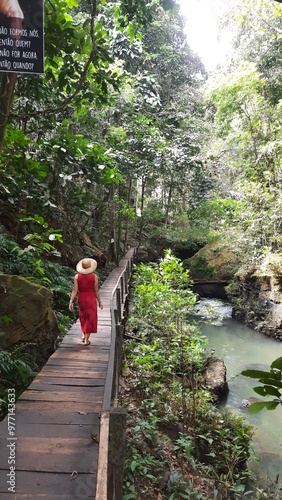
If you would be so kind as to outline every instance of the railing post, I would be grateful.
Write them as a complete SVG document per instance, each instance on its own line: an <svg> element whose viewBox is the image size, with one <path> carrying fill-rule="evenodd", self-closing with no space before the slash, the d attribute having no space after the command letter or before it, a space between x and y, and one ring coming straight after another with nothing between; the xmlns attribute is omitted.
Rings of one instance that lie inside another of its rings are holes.
<svg viewBox="0 0 282 500"><path fill-rule="evenodd" d="M123 349L123 342L124 326L122 325L117 325L116 328L116 340L117 344L116 348L117 352L117 372L118 386L119 384L119 377L122 369Z"/></svg>
<svg viewBox="0 0 282 500"><path fill-rule="evenodd" d="M128 291L129 275L129 269L128 262L127 264L124 275L125 275L125 293L129 292Z"/></svg>
<svg viewBox="0 0 282 500"><path fill-rule="evenodd" d="M124 302L124 290L125 292L124 284L125 282L123 274L120 279L121 287L121 301L123 305Z"/></svg>
<svg viewBox="0 0 282 500"><path fill-rule="evenodd" d="M109 448L109 442L110 412L106 411L101 413L100 426L99 453L98 465L97 472L97 482L95 500L108 500L108 495L107 488L108 482L107 480L109 476L108 464Z"/></svg>
<svg viewBox="0 0 282 500"><path fill-rule="evenodd" d="M129 299L128 295L129 285L133 268L133 263L136 253L134 250L134 256L131 255L122 273L112 294L110 303L111 317L111 342L102 408L100 430L100 438L97 479L96 500L121 500L122 498L125 451L126 429L126 411L123 407L118 407L119 381L120 373L122 368L124 327L123 320L127 317L129 306Z"/></svg>
<svg viewBox="0 0 282 500"><path fill-rule="evenodd" d="M121 308L121 296L120 289L119 286L116 290L116 298L118 314L118 319L119 323L120 323L122 319Z"/></svg>
<svg viewBox="0 0 282 500"><path fill-rule="evenodd" d="M107 500L121 500L122 498L125 453L126 431L126 410L121 407L116 408L111 408L110 413L109 438L108 484L108 493Z"/></svg>

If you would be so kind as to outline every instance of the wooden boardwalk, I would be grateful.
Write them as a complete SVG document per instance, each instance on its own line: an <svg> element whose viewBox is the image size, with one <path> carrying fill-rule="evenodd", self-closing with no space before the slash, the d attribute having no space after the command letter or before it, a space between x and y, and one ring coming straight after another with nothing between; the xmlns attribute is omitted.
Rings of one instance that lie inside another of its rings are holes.
<svg viewBox="0 0 282 500"><path fill-rule="evenodd" d="M127 262L133 256L133 248L112 272L103 284L100 291L104 309L98 311L98 333L91 336L91 346L85 346L81 341L80 325L77 321L64 338L62 343L17 402L15 413L15 435L9 434L8 423L14 422L6 417L0 424L0 500L47 499L69 500L74 499L95 499L100 429L100 419L111 341L111 318L110 303L113 290ZM16 463L16 470L14 470L14 458Z"/></svg>

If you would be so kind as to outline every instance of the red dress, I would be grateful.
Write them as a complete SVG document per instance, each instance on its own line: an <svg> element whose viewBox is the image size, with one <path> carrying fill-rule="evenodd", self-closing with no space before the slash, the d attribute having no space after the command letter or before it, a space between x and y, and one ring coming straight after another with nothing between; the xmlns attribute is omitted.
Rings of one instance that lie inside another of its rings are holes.
<svg viewBox="0 0 282 500"><path fill-rule="evenodd" d="M79 317L81 325L81 329L83 333L97 333L97 301L96 296L94 291L95 275L93 274L84 275L79 273L77 276L78 286L78 299Z"/></svg>

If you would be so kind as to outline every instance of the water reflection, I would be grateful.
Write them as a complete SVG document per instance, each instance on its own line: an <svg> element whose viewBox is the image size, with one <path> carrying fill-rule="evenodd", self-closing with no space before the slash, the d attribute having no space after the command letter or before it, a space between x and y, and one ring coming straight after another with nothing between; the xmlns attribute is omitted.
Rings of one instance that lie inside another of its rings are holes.
<svg viewBox="0 0 282 500"><path fill-rule="evenodd" d="M274 411L264 410L255 415L249 414L247 408L241 408L241 400L259 396L251 389L255 386L260 385L257 381L240 375L243 370L252 368L262 370L268 370L272 361L282 355L282 343L268 338L231 318L231 306L225 301L217 299L203 299L197 304L195 315L203 336L209 339L208 349L214 350L215 355L223 357L227 370L228 383L230 390L226 402L227 406L246 416L248 420L254 427L254 448L259 457L259 467L260 475L265 478L274 478L278 473L282 479L282 410L280 406ZM207 320L212 313L211 323Z"/></svg>

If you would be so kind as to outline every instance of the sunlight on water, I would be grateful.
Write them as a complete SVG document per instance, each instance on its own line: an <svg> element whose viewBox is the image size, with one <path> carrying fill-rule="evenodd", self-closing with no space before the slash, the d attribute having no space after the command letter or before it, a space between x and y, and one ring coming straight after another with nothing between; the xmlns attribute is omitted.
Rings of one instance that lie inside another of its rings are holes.
<svg viewBox="0 0 282 500"><path fill-rule="evenodd" d="M230 391L226 402L227 406L246 416L246 417L254 427L255 432L254 439L254 447L259 459L258 465L262 477L274 479L278 473L282 481L282 406L273 411L264 410L255 415L250 415L247 409L241 408L241 400L259 396L251 388L260 384L256 381L240 375L242 370L249 369L269 370L270 365L274 359L282 356L282 343L267 337L253 330L231 318L231 307L227 302L217 299L202 299L197 305L195 316L203 335L209 339L208 349L213 349L216 355L223 358L226 366L228 383ZM210 312L212 312L212 318L211 323L207 321Z"/></svg>

